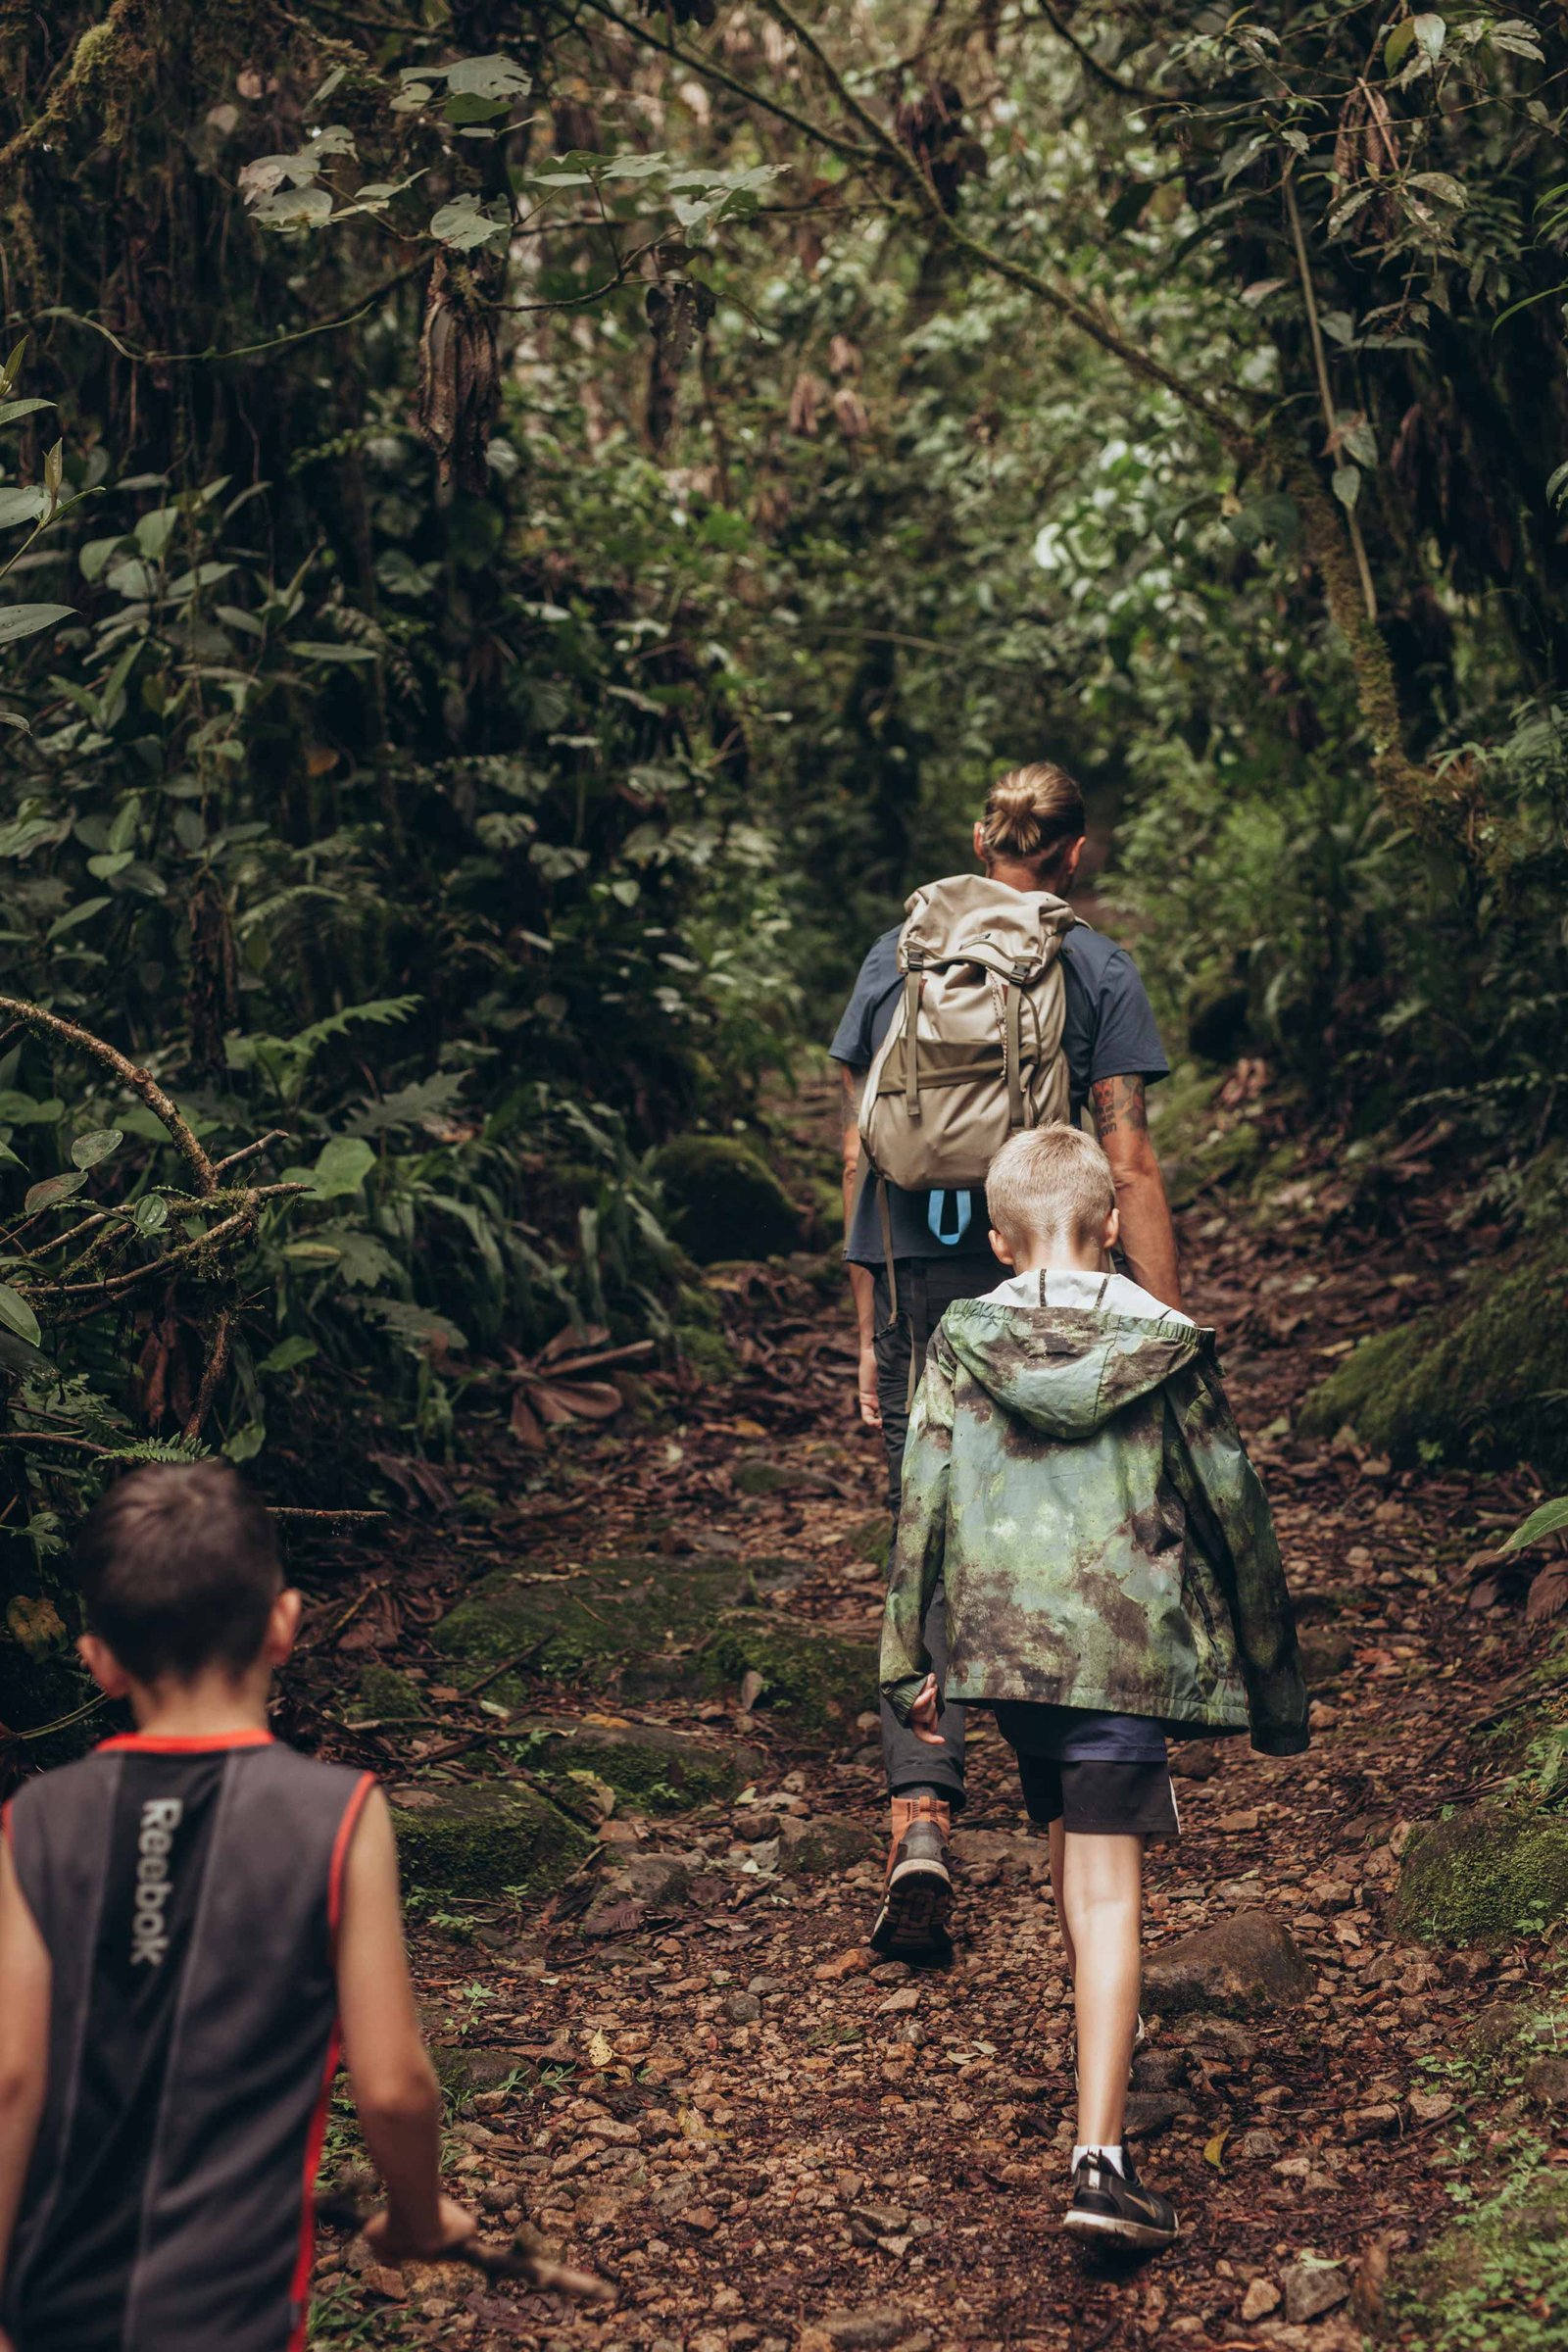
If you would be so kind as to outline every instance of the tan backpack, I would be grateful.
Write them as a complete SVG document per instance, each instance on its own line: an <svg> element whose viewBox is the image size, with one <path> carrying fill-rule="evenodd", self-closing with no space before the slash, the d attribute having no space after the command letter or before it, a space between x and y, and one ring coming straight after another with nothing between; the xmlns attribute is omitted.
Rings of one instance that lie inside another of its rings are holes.
<svg viewBox="0 0 1568 2352"><path fill-rule="evenodd" d="M1062 1048L1064 986L1060 960L1063 939L1077 919L1065 902L1047 892L1021 893L980 875L941 880L910 896L897 955L903 985L890 1027L866 1077L858 1128L868 1177L878 1180L883 1239L892 1278L892 1234L885 1188L956 1194L982 1188L993 1155L1016 1129L1069 1120L1071 1080Z"/></svg>

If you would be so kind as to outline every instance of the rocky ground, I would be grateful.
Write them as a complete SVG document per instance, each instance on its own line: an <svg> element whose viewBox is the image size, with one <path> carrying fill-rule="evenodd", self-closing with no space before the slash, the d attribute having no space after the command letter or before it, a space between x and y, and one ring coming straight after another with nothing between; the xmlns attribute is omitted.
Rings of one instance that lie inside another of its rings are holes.
<svg viewBox="0 0 1568 2352"><path fill-rule="evenodd" d="M399 1468L412 1517L378 1559L315 1565L308 1649L287 1702L295 1736L375 1764L398 1804L422 1993L451 2101L449 2184L503 2241L520 2221L550 2252L614 2281L612 2302L581 2307L455 2269L394 2275L331 2230L320 2241L311 2342L812 2352L881 2346L1351 2346L1368 2330L1412 2344L1548 2345L1568 2331L1560 2251L1568 2209L1568 2062L1555 2055L1561 1988L1544 1928L1568 1903L1568 1852L1551 1816L1471 1813L1519 1768L1493 1727L1539 1671L1546 1634L1508 1605L1469 1608L1461 1564L1529 1508L1532 1483L1393 1467L1343 1433L1293 1435L1299 1402L1362 1333L1399 1323L1445 1282L1436 1240L1320 1240L1327 1182L1296 1174L1251 1206L1195 1184L1183 1233L1195 1311L1218 1326L1232 1394L1272 1491L1315 1692L1311 1753L1268 1761L1232 1742L1178 1752L1182 1841L1150 1857L1147 2019L1130 2123L1142 2170L1178 2199L1185 2234L1176 2251L1139 2270L1086 2268L1058 2229L1071 2112L1070 2013L1044 1868L1000 1740L972 1733L954 1962L943 1972L878 1964L863 1943L880 1874L881 1788L869 1697L879 1602L877 1448L852 1423L853 1357L836 1269L804 1258L708 1273L715 1335L705 1373L651 1387L612 1422L455 1476ZM328 2167L352 2160L347 2112L335 2121Z"/></svg>

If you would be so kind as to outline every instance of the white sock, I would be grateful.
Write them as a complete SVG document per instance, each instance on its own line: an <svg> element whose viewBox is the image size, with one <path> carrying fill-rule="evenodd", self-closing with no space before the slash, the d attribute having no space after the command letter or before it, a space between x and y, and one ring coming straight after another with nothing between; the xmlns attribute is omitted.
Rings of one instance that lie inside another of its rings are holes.
<svg viewBox="0 0 1568 2352"><path fill-rule="evenodd" d="M1125 2164L1122 2144L1111 2146L1074 2145L1070 2170L1075 2174L1079 2166L1086 2158L1093 2157L1105 2163L1121 2177L1125 2179Z"/></svg>

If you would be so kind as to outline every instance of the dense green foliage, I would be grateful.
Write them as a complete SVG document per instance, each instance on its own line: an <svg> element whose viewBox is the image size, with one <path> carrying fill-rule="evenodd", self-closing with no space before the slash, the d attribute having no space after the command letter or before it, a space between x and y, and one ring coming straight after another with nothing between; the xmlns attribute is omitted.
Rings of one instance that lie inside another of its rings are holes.
<svg viewBox="0 0 1568 2352"><path fill-rule="evenodd" d="M1168 1015L1217 1058L1262 1048L1298 1081L1317 1120L1446 1127L1474 1157L1478 1213L1510 1219L1558 1122L1568 760L1554 688L1568 635L1561 117L1568 39L1555 12L1305 0L1261 12L1137 4L795 10L781 0L633 15L450 0L293 11L260 0L72 0L0 20L0 227L9 363L0 408L0 708L7 750L0 992L108 1041L180 1106L213 1186L124 1072L30 1018L0 1038L0 1119L11 1218L0 1308L14 1361L5 1525L44 1551L80 1491L65 1470L143 1443L221 1443L239 1457L353 1406L438 1449L506 1345L530 1352L571 1318L673 1344L681 1264L653 1154L673 1134L756 1124L758 1097L914 880L963 860L965 817L999 763L1049 752L1082 770Z"/></svg>

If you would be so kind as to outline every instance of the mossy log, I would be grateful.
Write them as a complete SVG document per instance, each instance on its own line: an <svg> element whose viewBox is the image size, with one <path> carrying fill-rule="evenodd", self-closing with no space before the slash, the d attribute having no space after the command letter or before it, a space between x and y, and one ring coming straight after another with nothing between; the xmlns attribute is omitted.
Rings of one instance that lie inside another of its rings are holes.
<svg viewBox="0 0 1568 2352"><path fill-rule="evenodd" d="M609 1717L588 1716L579 1720L542 1719L518 1723L512 1727L528 1744L524 1758L530 1774L547 1785L580 1771L591 1771L629 1805L653 1811L676 1811L731 1798L765 1767L764 1754L755 1747L725 1745L657 1725L625 1723Z"/></svg>

